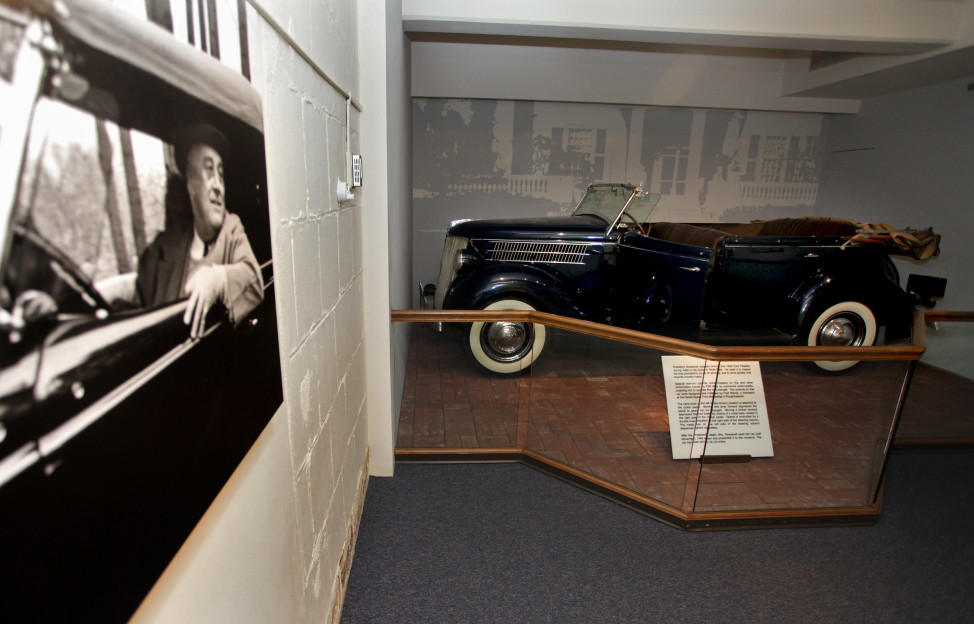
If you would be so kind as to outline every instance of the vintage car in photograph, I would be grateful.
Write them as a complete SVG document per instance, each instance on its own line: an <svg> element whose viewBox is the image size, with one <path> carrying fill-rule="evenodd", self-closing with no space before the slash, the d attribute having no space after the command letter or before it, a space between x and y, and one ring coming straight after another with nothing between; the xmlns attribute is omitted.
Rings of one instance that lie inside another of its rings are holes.
<svg viewBox="0 0 974 624"><path fill-rule="evenodd" d="M438 281L433 292L435 308L463 310L536 310L709 344L871 346L881 337L887 343L909 338L916 303L933 304L932 298L943 295L945 280L915 275L905 291L889 255L894 252L925 259L938 252L939 237L930 231L899 231L842 220L819 218L785 218L747 223L683 224L651 221L659 196L626 184L593 184L570 216L454 222L447 232ZM474 361L492 374L514 374L531 365L543 353L548 332L543 325L517 322L473 322L463 342ZM821 371L841 371L855 365L853 361L816 361Z"/></svg>
<svg viewBox="0 0 974 624"><path fill-rule="evenodd" d="M0 1L0 466L0 621L125 621L141 601L282 401L266 185L261 99L248 80L217 60L175 39L169 32L98 0ZM142 254L171 223L170 186L178 186L173 145L180 128L202 122L222 132L234 149L224 171L227 208L245 228L261 278L264 301L232 328L224 311L214 306L202 337L192 338L183 317L187 299L148 304L133 295Z"/></svg>

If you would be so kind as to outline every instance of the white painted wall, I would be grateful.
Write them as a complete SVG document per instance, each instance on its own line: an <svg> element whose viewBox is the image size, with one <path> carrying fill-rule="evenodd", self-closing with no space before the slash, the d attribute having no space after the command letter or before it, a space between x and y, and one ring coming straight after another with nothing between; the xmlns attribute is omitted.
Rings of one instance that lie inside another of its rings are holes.
<svg viewBox="0 0 974 624"><path fill-rule="evenodd" d="M393 474L396 431L401 390L404 381L407 340L406 327L391 325L390 308L405 307L404 289L408 288L409 270L401 256L411 234L399 225L410 213L408 146L408 96L406 62L408 52L401 28L398 1L359 0L359 30L362 98L369 102L361 132L366 184L360 189L365 209L362 217L368 226L363 233L363 280L366 305L364 311L368 331L365 336L369 405L370 475L389 476Z"/></svg>
<svg viewBox="0 0 974 624"><path fill-rule="evenodd" d="M409 261L413 246L412 214L411 97L410 41L402 30L400 0L386 0L387 64L386 78L387 84L388 153L389 211L389 280L390 304L392 309L406 309L411 307L413 294L419 289L412 273L412 265ZM393 451L398 426L409 341L409 324L392 325L392 388L393 402L391 427Z"/></svg>
<svg viewBox="0 0 974 624"><path fill-rule="evenodd" d="M403 27L417 40L414 95L424 97L474 97L534 100L817 112L856 112L859 99L964 77L974 62L974 3L964 0L892 0L880 3L873 0L760 0L744 3L709 0L586 1L538 0L527 3L510 0L403 0ZM857 53L846 60L809 71L812 51Z"/></svg>
<svg viewBox="0 0 974 624"><path fill-rule="evenodd" d="M974 92L967 89L974 77L865 100L858 115L833 118L820 193L820 211L863 221L884 221L898 227L931 227L943 236L940 256L925 263L898 262L903 281L910 272L948 277L947 295L936 308L946 310L974 310L974 246L970 243L974 233L974 185L970 182L974 164ZM974 328L969 324L943 324L938 332L928 332L928 350L924 361L974 378Z"/></svg>
<svg viewBox="0 0 974 624"><path fill-rule="evenodd" d="M285 402L134 617L134 622L219 622L248 623L337 621L367 479L368 443L367 391L385 399L384 415L388 422L389 380L366 381L366 324L372 322L364 302L389 269L363 264L362 241L363 215L385 211L385 174L378 167L369 179L375 192L360 192L354 202L338 204L335 190L339 179L346 179L346 133L350 134L352 152L372 147L360 129L378 127L385 121L384 100L371 101L374 91L360 86L358 9L374 10L376 2L277 0L262 5L271 20L280 24L319 69L363 103L364 113L346 112L346 100L249 5L247 16L252 47L253 79L264 100L268 182ZM378 147L365 161L384 162L384 146ZM381 304L388 336L388 286L382 285L387 297ZM362 75L385 71L368 65L373 59L364 60ZM384 369L390 368L387 341Z"/></svg>
<svg viewBox="0 0 974 624"><path fill-rule="evenodd" d="M928 51L904 56L883 54L865 55L808 72L808 59L796 57L790 62L783 75L782 94L827 97L873 97L912 87L935 84L961 78L968 75L974 63L974 3L955 3L960 12L953 16L953 31L950 44Z"/></svg>
<svg viewBox="0 0 974 624"><path fill-rule="evenodd" d="M539 36L579 36L578 29L593 29L592 37L615 40L693 43L697 45L728 45L807 49L840 49L843 43L856 49L894 51L888 45L941 40L946 36L955 36L963 29L962 18L969 13L968 3L949 0L887 0L881 3L870 0L752 0L746 3L727 2L723 0L602 0L598 2L587 0L467 0L403 0L403 18L410 28L443 32L465 32L500 33ZM789 38L789 45L781 45L782 38ZM804 39L806 47L797 47Z"/></svg>
<svg viewBox="0 0 974 624"><path fill-rule="evenodd" d="M424 97L502 99L788 111L854 113L859 101L780 96L780 81L788 58L784 53L772 51L754 51L744 54L717 54L595 49L417 41L412 48L412 96Z"/></svg>

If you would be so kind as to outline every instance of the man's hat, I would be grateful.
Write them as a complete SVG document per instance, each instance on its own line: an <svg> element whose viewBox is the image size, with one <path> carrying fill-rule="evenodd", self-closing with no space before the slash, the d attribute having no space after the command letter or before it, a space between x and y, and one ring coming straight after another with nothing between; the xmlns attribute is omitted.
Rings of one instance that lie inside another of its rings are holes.
<svg viewBox="0 0 974 624"><path fill-rule="evenodd" d="M229 142L224 134L211 125L204 123L195 123L183 127L176 131L173 142L177 167L182 175L186 175L186 163L189 151L195 144L207 144L220 154L224 161L228 159L229 149Z"/></svg>

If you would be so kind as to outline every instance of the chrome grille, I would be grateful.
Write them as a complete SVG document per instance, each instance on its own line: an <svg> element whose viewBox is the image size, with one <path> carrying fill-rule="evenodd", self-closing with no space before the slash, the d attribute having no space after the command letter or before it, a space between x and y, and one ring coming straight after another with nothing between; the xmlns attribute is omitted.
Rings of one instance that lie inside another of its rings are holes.
<svg viewBox="0 0 974 624"><path fill-rule="evenodd" d="M493 247L487 253L488 260L504 262L541 262L555 264L580 264L584 262L584 256L588 245L583 243L548 242L526 241L494 241Z"/></svg>

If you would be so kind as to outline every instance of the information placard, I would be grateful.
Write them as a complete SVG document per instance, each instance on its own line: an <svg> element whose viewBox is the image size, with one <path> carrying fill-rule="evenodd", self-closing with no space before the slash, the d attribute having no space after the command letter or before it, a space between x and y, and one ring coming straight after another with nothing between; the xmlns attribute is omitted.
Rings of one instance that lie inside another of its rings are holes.
<svg viewBox="0 0 974 624"><path fill-rule="evenodd" d="M710 361L688 356L662 356L673 459L699 458L705 456L747 455L753 457L773 456L768 415L759 362Z"/></svg>

